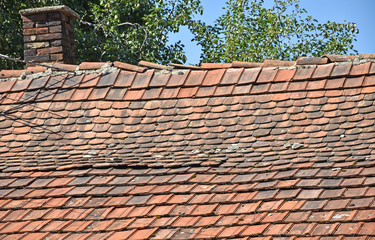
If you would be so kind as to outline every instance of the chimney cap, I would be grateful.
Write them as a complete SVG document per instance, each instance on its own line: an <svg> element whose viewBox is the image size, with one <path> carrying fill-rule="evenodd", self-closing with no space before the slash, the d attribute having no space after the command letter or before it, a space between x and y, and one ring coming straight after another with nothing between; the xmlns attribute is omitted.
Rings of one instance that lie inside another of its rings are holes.
<svg viewBox="0 0 375 240"><path fill-rule="evenodd" d="M72 18L73 20L81 18L80 17L78 14L68 7L63 5L60 6L49 6L45 7L35 8L20 10L19 13L24 16L31 15L33 15L43 13L60 12Z"/></svg>

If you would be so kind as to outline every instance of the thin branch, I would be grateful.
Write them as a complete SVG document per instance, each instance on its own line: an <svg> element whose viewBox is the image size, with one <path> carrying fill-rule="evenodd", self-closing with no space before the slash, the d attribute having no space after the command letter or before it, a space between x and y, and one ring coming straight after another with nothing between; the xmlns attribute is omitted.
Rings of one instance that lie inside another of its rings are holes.
<svg viewBox="0 0 375 240"><path fill-rule="evenodd" d="M92 23L85 21L84 22L81 18L80 23L90 26L95 27L96 25Z"/></svg>
<svg viewBox="0 0 375 240"><path fill-rule="evenodd" d="M118 26L128 25L133 26L139 26L139 24L137 23L124 22L117 25Z"/></svg>
<svg viewBox="0 0 375 240"><path fill-rule="evenodd" d="M104 18L101 22L101 23L96 24L92 23L82 20L83 18L83 16L80 20L80 23L83 24L87 25L91 27L94 27L94 29L102 29L103 33L107 36L109 35L114 39L121 45L124 50L125 48L122 43L122 42L117 35L113 34L111 31L107 31L104 27ZM126 22L121 23L114 26L117 27L118 27L127 25L133 27L141 28L140 24L136 23ZM148 37L148 35L146 29L142 28L145 34L145 37L140 48L139 47L138 53L140 53L143 48Z"/></svg>
<svg viewBox="0 0 375 240"><path fill-rule="evenodd" d="M50 68L57 70L71 72L75 72L73 71L57 67L44 64L33 62L35 61L28 61L17 58L13 58L9 56L1 54L0 53L0 58L6 59L11 61L18 62L26 64L33 64L39 66Z"/></svg>

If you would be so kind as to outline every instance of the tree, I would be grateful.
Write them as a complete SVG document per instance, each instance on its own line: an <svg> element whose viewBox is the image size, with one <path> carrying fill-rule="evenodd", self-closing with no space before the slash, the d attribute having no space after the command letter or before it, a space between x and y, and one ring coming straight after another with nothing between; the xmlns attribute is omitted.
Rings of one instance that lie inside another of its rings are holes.
<svg viewBox="0 0 375 240"><path fill-rule="evenodd" d="M137 63L141 60L145 60L165 64L171 62L184 63L186 59L181 41L174 43L169 43L168 38L169 33L177 33L181 25L188 25L193 22L192 15L203 12L199 0L108 0L97 3L90 2L89 7L85 12L81 11L81 15L94 25L87 25L82 20L77 32L77 51L82 60L89 61L113 61L118 60L130 63Z"/></svg>
<svg viewBox="0 0 375 240"><path fill-rule="evenodd" d="M357 40L355 35L359 33L355 23L337 23L329 21L322 24L306 14L306 10L300 7L299 0L274 0L274 6L271 8L264 8L264 0L228 0L226 7L226 12L218 18L213 26L204 23L200 21L192 24L190 28L195 35L194 39L202 48L201 61L208 62L227 62L238 61L261 62L265 59L290 60L294 60L299 56L322 56L326 54L340 54L357 53L353 48L353 42Z"/></svg>
<svg viewBox="0 0 375 240"><path fill-rule="evenodd" d="M133 64L143 60L165 64L170 62L183 63L186 59L181 41L171 44L168 39L168 33L179 31L180 26L190 24L194 22L192 18L195 14L202 13L202 8L199 0L91 0L87 1L75 0L1 0L0 6L0 53L15 57L23 57L23 47L22 22L18 11L22 9L56 5L66 5L81 15L81 20L77 22L75 33L76 47L78 62L85 61L113 61L118 60ZM0 68L8 69L22 67L22 65L0 59Z"/></svg>
<svg viewBox="0 0 375 240"><path fill-rule="evenodd" d="M22 9L55 5L67 5L80 14L81 20L77 22L75 37L78 62L85 61L113 61L117 60L134 64L141 60L150 61L165 64L170 62L184 63L186 59L181 41L170 43L167 34L178 32L181 26L187 26L193 32L195 41L202 46L201 62L262 61L266 59L277 59L292 60L299 56L321 56L325 54L342 54L353 53L353 43L358 30L354 23L341 23L329 22L322 24L306 14L306 10L299 7L299 0L274 0L275 4L272 8L263 8L264 0L228 0L225 13L217 19L213 26L208 25L201 21L195 20L195 16L203 11L200 0L90 0L86 1L76 0L1 0L0 5L0 53L15 57L23 58L23 39L21 18L18 11ZM0 69L22 68L23 66L15 63L0 59Z"/></svg>

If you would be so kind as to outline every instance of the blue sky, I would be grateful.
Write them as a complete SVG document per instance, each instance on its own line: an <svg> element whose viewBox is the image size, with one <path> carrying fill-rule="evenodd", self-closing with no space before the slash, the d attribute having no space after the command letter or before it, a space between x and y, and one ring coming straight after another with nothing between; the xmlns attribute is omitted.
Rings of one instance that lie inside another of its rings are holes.
<svg viewBox="0 0 375 240"><path fill-rule="evenodd" d="M357 36L357 42L354 43L354 48L360 53L375 53L375 4L375 0L301 0L300 5L307 10L308 14L312 16L322 23L328 20L342 23L344 20L356 23L360 33ZM197 43L190 41L193 37L191 33L185 28L182 28L178 34L174 34L170 36L170 41L173 42L181 39L185 46L185 51L188 59L186 64L195 64L199 62L200 52L200 47L195 44ZM198 16L198 18L210 24L212 24L217 17L224 13L223 6L224 8L226 0L201 0L204 10L203 16ZM266 6L271 6L273 0L266 0Z"/></svg>

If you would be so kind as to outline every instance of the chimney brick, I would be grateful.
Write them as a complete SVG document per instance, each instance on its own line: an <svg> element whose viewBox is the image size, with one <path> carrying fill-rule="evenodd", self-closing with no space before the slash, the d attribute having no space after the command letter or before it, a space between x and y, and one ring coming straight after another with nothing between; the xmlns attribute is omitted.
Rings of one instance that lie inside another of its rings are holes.
<svg viewBox="0 0 375 240"><path fill-rule="evenodd" d="M69 8L65 6L54 6L52 7L47 7L28 9L19 11L23 18L24 36L24 49L25 60L31 62L27 65L32 65L32 62L48 64L52 64L56 62L67 64L75 64L74 39L73 21L79 18L79 15Z"/></svg>

